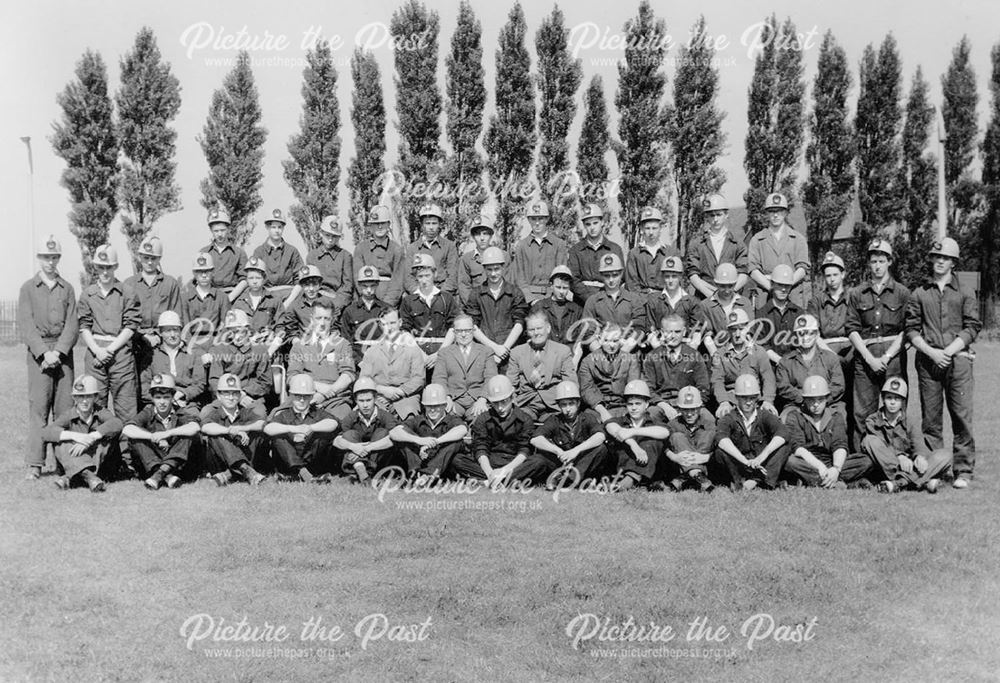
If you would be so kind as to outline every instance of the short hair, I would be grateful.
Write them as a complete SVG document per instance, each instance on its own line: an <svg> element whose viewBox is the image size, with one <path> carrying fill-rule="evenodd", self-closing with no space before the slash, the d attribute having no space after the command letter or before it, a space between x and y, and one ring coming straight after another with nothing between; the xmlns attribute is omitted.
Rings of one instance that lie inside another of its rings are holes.
<svg viewBox="0 0 1000 683"><path fill-rule="evenodd" d="M329 297L321 296L313 301L312 305L312 309L321 308L326 309L332 311L335 309L335 303Z"/></svg>
<svg viewBox="0 0 1000 683"><path fill-rule="evenodd" d="M452 326L455 327L458 325L459 321L467 321L471 323L475 326L475 321L471 316L466 313L460 313L454 318Z"/></svg>
<svg viewBox="0 0 1000 683"><path fill-rule="evenodd" d="M601 336L612 332L623 333L624 329L621 325L617 323L612 321L605 324L601 331Z"/></svg>
<svg viewBox="0 0 1000 683"><path fill-rule="evenodd" d="M379 314L378 318L381 319L385 318L388 314L396 314L399 318L399 312L398 308L392 307L387 307Z"/></svg>
<svg viewBox="0 0 1000 683"><path fill-rule="evenodd" d="M525 326L527 327L529 321L533 319L540 321L545 324L551 324L548 316L543 310L537 310L528 314L525 319Z"/></svg>
<svg viewBox="0 0 1000 683"><path fill-rule="evenodd" d="M661 326L670 323L680 323L682 327L686 329L687 324L683 318L675 313L671 313L664 315L661 319Z"/></svg>

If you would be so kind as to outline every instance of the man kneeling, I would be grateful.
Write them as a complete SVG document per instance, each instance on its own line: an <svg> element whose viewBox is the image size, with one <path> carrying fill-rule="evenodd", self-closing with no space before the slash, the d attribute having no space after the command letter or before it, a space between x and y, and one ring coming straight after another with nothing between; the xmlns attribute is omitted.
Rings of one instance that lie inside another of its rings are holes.
<svg viewBox="0 0 1000 683"><path fill-rule="evenodd" d="M152 376L149 389L152 402L136 415L123 429L122 435L130 440L134 466L138 466L141 476L147 477L143 485L152 490L157 490L164 483L170 488L176 488L182 483L177 473L187 461L190 448L200 429L197 413L193 410L177 410L173 402L177 388L173 374L157 374Z"/></svg>
<svg viewBox="0 0 1000 683"><path fill-rule="evenodd" d="M848 454L848 438L846 421L841 411L829 407L830 389L825 377L814 375L805 378L801 387L802 406L790 408L785 421L792 453L784 468L807 486L821 486L825 488L845 488L850 484L861 479L872 466L872 458L862 453Z"/></svg>

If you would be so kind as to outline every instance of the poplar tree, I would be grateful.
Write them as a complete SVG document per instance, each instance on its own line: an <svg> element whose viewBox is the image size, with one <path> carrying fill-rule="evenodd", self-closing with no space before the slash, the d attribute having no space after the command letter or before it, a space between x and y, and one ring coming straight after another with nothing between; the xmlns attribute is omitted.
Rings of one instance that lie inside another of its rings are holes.
<svg viewBox="0 0 1000 683"><path fill-rule="evenodd" d="M660 189L667 185L669 174L667 154L667 118L670 112L663 104L667 78L662 68L669 40L665 20L656 18L648 0L642 0L636 17L629 19L624 26L626 37L625 59L618 64L618 89L615 100L619 115L619 141L615 145L620 173L619 197L623 223L622 229L626 249L635 243L638 229L638 218L641 208L646 205L656 205L667 213L667 202Z"/></svg>
<svg viewBox="0 0 1000 683"><path fill-rule="evenodd" d="M393 13L390 23L390 33L397 45L394 51L396 104L400 138L398 167L409 189L415 186L429 187L440 181L443 153L440 146L442 99L437 82L439 15L417 0L410 0ZM408 228L408 238L413 238L419 231L419 208L431 198L407 190L402 198L403 221Z"/></svg>
<svg viewBox="0 0 1000 683"><path fill-rule="evenodd" d="M222 87L213 93L209 114L202 134L198 139L209 166L209 175L201 181L202 205L207 209L223 206L229 213L232 221L232 230L236 245L244 245L255 228L254 215L261 205L260 189L263 177L262 167L267 130L261 125L261 108L248 52L241 52L234 68L225 78Z"/></svg>
<svg viewBox="0 0 1000 683"><path fill-rule="evenodd" d="M113 118L113 106L108 91L107 68L99 53L88 50L76 64L75 77L56 98L62 112L61 121L53 123L54 132L50 140L57 155L64 159L66 166L61 175L61 183L69 192L72 206L68 216L70 230L80 245L85 271L81 276L82 284L88 284L94 277L92 258L95 249L108 241L109 227L117 213L117 165L118 145L116 128Z"/></svg>
<svg viewBox="0 0 1000 683"><path fill-rule="evenodd" d="M764 24L769 37L756 58L753 78L749 89L748 118L749 126L745 144L744 164L748 177L749 187L744 196L747 212L747 233L752 234L764 226L762 207L766 196L773 192L783 192L791 204L795 201L796 172L800 164L805 126L804 83L801 51L793 49L779 49L778 45L786 45L796 40L796 27L789 18L779 27L776 17L772 15Z"/></svg>
<svg viewBox="0 0 1000 683"><path fill-rule="evenodd" d="M541 96L539 119L540 148L537 169L537 181L542 197L548 201L551 208L552 222L558 235L565 238L576 222L575 212L576 204L572 195L572 173L569 167L569 152L568 133L576 113L576 95L582 80L582 61L572 57L568 44L569 32L562 12L556 4L551 14L544 18L535 36L535 44L538 61L538 72L535 79Z"/></svg>
<svg viewBox="0 0 1000 683"><path fill-rule="evenodd" d="M530 57L525 45L526 27L524 14L520 3L516 3L508 15L508 20L500 32L496 57L495 113L491 116L485 139L490 180L497 202L497 229L502 245L508 248L516 237L517 227L525 201L531 197L535 189L529 179L536 142L534 89L530 72Z"/></svg>
<svg viewBox="0 0 1000 683"><path fill-rule="evenodd" d="M705 17L701 16L692 28L688 42L680 48L679 63L673 86L673 109L668 120L668 132L674 164L678 203L677 232L679 244L685 246L692 230L700 224L699 197L717 191L725 182L725 173L715 165L724 148L725 138L721 126L724 115L716 106L718 87L718 70L711 65L716 52L707 41Z"/></svg>
<svg viewBox="0 0 1000 683"><path fill-rule="evenodd" d="M997 225L1000 220L1000 41L991 50L991 75L989 86L992 95L989 108L989 120L982 145L983 164L982 179L986 201L986 215L983 222L982 236L981 275L981 296L987 303L985 325L992 326L996 318L994 304L998 289L998 277L1000 271L996 241L1000 236Z"/></svg>
<svg viewBox="0 0 1000 683"><path fill-rule="evenodd" d="M486 99L485 79L483 66L482 27L468 0L461 1L456 29L451 41L451 49L445 60L446 70L447 116L446 131L451 151L445 162L444 175L446 187L446 199L443 203L456 224L453 234L459 242L466 237L470 223L478 213L481 205L487 196L483 183L483 160L475 146L483 130L483 115Z"/></svg>
<svg viewBox="0 0 1000 683"><path fill-rule="evenodd" d="M803 201L811 263L821 263L823 254L829 249L838 228L844 220L853 200L854 180L854 137L848 117L848 96L851 86L851 80L846 53L836 40L829 30L823 38L818 58L817 74L813 84L813 109L810 122L811 138L806 150L806 161L810 176L803 186Z"/></svg>
<svg viewBox="0 0 1000 683"><path fill-rule="evenodd" d="M118 160L118 200L121 208L122 232L126 237L134 271L138 272L137 248L162 215L181 209L180 189L175 180L176 164L174 160L177 132L170 126L180 110L180 86L169 65L163 61L152 30L144 26L137 34L133 48L120 60L121 86L115 98L119 119L118 128L121 154Z"/></svg>
<svg viewBox="0 0 1000 683"><path fill-rule="evenodd" d="M579 202L584 203L606 203L608 192L609 171L606 156L611 146L607 108L601 76L595 75L591 80L584 97L584 113L577 151L577 174L579 182Z"/></svg>
<svg viewBox="0 0 1000 683"><path fill-rule="evenodd" d="M324 216L337 214L340 173L340 115L337 88L338 77L329 43L325 41L318 41L315 47L307 52L302 87L303 109L299 120L300 132L292 136L287 144L290 158L283 161L284 175L298 202L290 208L290 215L308 250L317 247L321 244L319 229Z"/></svg>
<svg viewBox="0 0 1000 683"><path fill-rule="evenodd" d="M356 245L364 233L368 211L379 203L380 198L377 186L385 174L384 157L386 149L385 132L385 112L380 71L373 53L357 48L352 55L351 68L353 87L351 118L353 124L355 155L348 168L347 183L350 199L349 219Z"/></svg>

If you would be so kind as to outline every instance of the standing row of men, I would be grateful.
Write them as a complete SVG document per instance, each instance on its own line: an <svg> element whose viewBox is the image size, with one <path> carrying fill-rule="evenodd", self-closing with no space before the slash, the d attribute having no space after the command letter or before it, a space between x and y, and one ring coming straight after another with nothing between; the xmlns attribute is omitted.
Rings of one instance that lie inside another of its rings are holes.
<svg viewBox="0 0 1000 683"><path fill-rule="evenodd" d="M351 255L338 246L340 227L332 220L323 221L323 247L311 252L298 274L295 298L278 301L275 291L296 281L288 272L302 263L294 249L280 238L285 222L277 209L266 223L270 236L251 259L225 240L229 217L217 210L208 217L215 239L194 261L195 282L183 288L158 270L163 246L153 237L139 247L142 272L123 284L113 277L118 256L107 245L94 252L97 282L86 289L76 305L72 287L57 275L59 245L51 238L39 252L41 271L22 288L21 322L29 349L32 437L29 446L29 478L40 470L40 428L53 406L66 405L76 323L86 347L85 366L122 420L130 419L148 393L148 381L139 389L135 376L150 377L154 352L165 345L169 374L176 375L178 354L161 341L181 328L177 324L205 317L214 325L272 333L268 359L313 325L318 300L330 300L329 319L338 320L363 376L401 381L379 395L403 416L414 413L424 368L435 373L454 359L448 348L470 348L455 341L471 336L509 376L525 378L518 402L538 419L555 408L551 353L543 351L549 336L568 343L570 369L581 369L581 390L588 392L585 374L598 384L624 362L601 347L617 334L625 357L638 349L669 358L673 363L653 363L653 369L675 365L698 348L711 354L716 415L730 411L734 402L727 399L743 366L753 367L767 399L767 371L754 344L742 343L752 306L737 290L751 280L767 297L754 313L772 326L762 349L789 389L781 395L789 404L801 404L804 379L818 366L835 387L837 379L826 354L839 352L851 378L855 446L860 439L860 423L878 404L878 387L888 375L905 375L904 335L917 350L924 425L928 440L939 444L942 401L947 399L956 430L956 487L967 485L974 461L971 421L972 342L979 329L974 299L960 290L952 272L958 257L957 245L946 239L932 251L934 282L912 294L890 277L891 248L877 240L868 252L872 281L848 292L843 287L843 263L832 253L823 261L827 290L811 302L812 319L793 300L809 270L804 238L786 223L787 201L777 193L766 200L770 227L752 238L747 248L727 229L725 202L718 195L705 199L706 230L693 240L685 257L658 242L662 216L651 206L641 212L642 241L623 261L622 249L607 239L601 209L589 205L582 216L586 237L571 248L549 231L547 206L537 201L527 211L532 233L514 247L509 265L503 251L489 245L494 228L481 218L470 227L476 247L458 259L454 244L440 235L441 211L432 205L421 210L421 237L405 251L388 238L389 211L377 206L370 214L371 236ZM420 353L399 361L396 347L373 343L388 336L385 312L398 305L397 324L416 336ZM454 410L484 412L484 401L467 390L450 398ZM608 405L620 407L625 397L613 388L592 407L611 415ZM572 335L575 323L582 319L611 334ZM257 357L246 380L259 379L257 400L268 392ZM209 355L200 360L219 367L212 379L235 366ZM345 394L348 372L330 378L337 394ZM511 352L525 332L528 338L526 358ZM695 295L679 286L685 272ZM545 314L529 322L527 310ZM669 407L681 386L663 404ZM288 390L282 377L278 392Z"/></svg>

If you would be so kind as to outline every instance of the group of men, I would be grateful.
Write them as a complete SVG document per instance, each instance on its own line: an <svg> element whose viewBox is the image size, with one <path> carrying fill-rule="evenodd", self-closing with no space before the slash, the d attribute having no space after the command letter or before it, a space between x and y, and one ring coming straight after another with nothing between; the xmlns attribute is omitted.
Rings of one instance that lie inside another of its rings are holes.
<svg viewBox="0 0 1000 683"><path fill-rule="evenodd" d="M421 235L405 249L390 238L389 209L375 206L368 216L369 233L351 254L338 244L343 230L332 215L321 222L321 245L302 256L282 238L286 222L279 208L265 218L268 239L249 256L230 241L229 216L219 208L207 217L214 240L194 257L191 282L184 285L161 271L162 241L149 236L138 247L140 272L123 282L115 278L118 256L108 244L93 252L95 280L77 299L73 287L57 273L62 246L51 236L38 248L39 272L22 287L18 322L28 350L29 398L28 480L40 478L48 443L54 444L59 486L104 490L106 478L134 474L153 490L207 475L221 486L240 479L256 485L271 476L318 482L342 475L363 483L387 468L415 477L521 480L561 487L608 479L613 488L773 488L793 482L830 488L875 485L887 492L919 487L934 493L943 477L966 489L976 460L972 430L973 342L980 329L977 302L957 282L958 245L948 237L931 248L929 281L912 292L891 277L892 246L878 238L868 248L869 279L850 290L844 286L844 262L831 251L820 264L826 288L807 301L804 284L810 274L805 238L787 223L787 198L773 193L764 204L769 226L745 241L728 228L725 198L714 194L703 200L704 229L690 240L685 254L661 243L662 213L653 206L640 210L640 243L627 252L609 238L602 208L584 206L581 239L571 245L553 233L545 201L530 202L525 213L531 230L508 254L494 244L495 229L486 215L469 225L472 247L463 254L441 233L443 214L434 204L420 209ZM922 416L920 428L906 416L908 350L914 347ZM952 420L955 454L944 448L940 414L946 400ZM84 372L76 376L72 352L78 336L84 343Z"/></svg>

